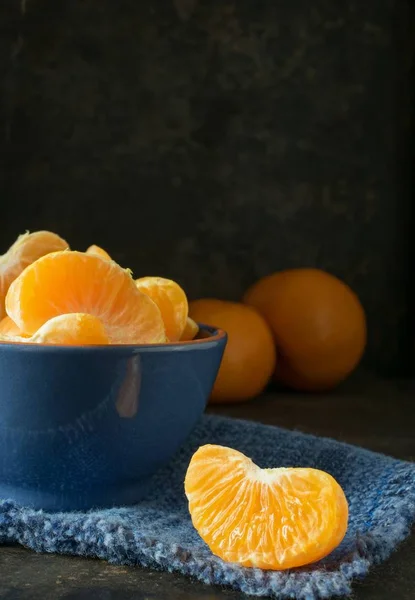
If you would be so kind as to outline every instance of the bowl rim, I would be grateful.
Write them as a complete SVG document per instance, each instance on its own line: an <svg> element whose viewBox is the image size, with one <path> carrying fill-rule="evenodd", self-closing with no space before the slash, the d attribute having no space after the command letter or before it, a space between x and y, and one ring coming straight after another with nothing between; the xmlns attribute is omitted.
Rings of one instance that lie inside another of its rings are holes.
<svg viewBox="0 0 415 600"><path fill-rule="evenodd" d="M149 344L139 344L77 345L39 344L22 342L0 342L0 354L3 349L9 349L15 351L23 350L31 352L39 352L46 353L50 352L69 353L88 353L92 352L109 353L117 350L129 353L136 351L163 351L186 350L216 346L218 342L226 340L228 334L222 329L214 326L201 323L197 323L199 329L210 334L204 338L185 341L169 342Z"/></svg>

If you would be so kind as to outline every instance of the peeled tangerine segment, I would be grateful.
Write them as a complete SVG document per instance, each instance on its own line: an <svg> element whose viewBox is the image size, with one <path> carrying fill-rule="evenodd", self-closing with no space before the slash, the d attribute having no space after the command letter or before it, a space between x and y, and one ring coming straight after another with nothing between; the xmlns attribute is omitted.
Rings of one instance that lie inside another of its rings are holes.
<svg viewBox="0 0 415 600"><path fill-rule="evenodd" d="M30 342L42 344L69 345L104 345L109 343L109 339L106 333L103 323L96 317L90 314L78 313L60 315L49 320L30 338Z"/></svg>
<svg viewBox="0 0 415 600"><path fill-rule="evenodd" d="M102 248L96 245L92 245L90 246L89 246L86 252L87 254L91 254L99 256L107 260L112 260L109 254Z"/></svg>
<svg viewBox="0 0 415 600"><path fill-rule="evenodd" d="M0 256L0 318L5 317L4 303L5 297L12 281L29 265L41 257L51 252L62 251L68 248L67 242L56 234L48 231L37 231L20 235L14 243L4 255Z"/></svg>
<svg viewBox="0 0 415 600"><path fill-rule="evenodd" d="M163 319L157 305L147 296L138 290L130 274L114 262L106 260L96 255L67 251L48 254L29 266L10 286L6 299L6 309L8 314L24 334L32 336L49 320L60 315L71 313L86 313L101 319L111 344L133 344L162 343L166 341Z"/></svg>
<svg viewBox="0 0 415 600"><path fill-rule="evenodd" d="M185 479L185 491L188 499L193 525L214 554L227 561L250 567L279 570L302 566L317 561L327 555L340 544L347 530L348 506L343 490L333 477L326 472L309 468L289 468L261 469L243 454L233 449L215 445L204 445L193 455Z"/></svg>
<svg viewBox="0 0 415 600"><path fill-rule="evenodd" d="M0 335L7 337L18 337L23 335L19 328L9 316L5 316L0 322Z"/></svg>
<svg viewBox="0 0 415 600"><path fill-rule="evenodd" d="M199 331L199 327L195 321L189 317L187 317L185 328L180 339L180 341L190 341L194 339L198 333Z"/></svg>
<svg viewBox="0 0 415 600"><path fill-rule="evenodd" d="M188 312L188 303L186 295L184 291L175 281L160 277L153 277L147 276L136 280L136 285L141 292L149 296L156 303L160 310L165 324L167 338L171 341L179 341L185 329Z"/></svg>

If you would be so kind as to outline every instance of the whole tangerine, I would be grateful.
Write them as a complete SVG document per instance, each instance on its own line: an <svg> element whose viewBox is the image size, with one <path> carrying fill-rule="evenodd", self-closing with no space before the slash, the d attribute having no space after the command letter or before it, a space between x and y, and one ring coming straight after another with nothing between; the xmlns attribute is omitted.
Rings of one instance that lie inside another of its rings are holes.
<svg viewBox="0 0 415 600"><path fill-rule="evenodd" d="M273 332L279 357L275 378L278 382L298 390L311 391L324 391L334 387L343 380L355 369L361 358L365 349L367 334L365 312L357 296L349 286L334 276L322 270L311 268L299 268L278 272L262 278L249 288L243 299L246 304L255 307L267 321Z"/></svg>
<svg viewBox="0 0 415 600"><path fill-rule="evenodd" d="M276 365L276 352L272 333L264 318L253 308L240 303L210 299L200 299L189 303L189 316L197 322L218 327L224 329L228 335L228 340L219 372L212 391L211 402L218 403L246 401L260 394L264 389L271 377Z"/></svg>

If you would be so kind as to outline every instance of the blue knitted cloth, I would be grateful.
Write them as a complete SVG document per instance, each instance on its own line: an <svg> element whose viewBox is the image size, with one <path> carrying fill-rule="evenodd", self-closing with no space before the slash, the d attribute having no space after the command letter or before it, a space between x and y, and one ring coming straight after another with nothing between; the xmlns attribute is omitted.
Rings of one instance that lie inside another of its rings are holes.
<svg viewBox="0 0 415 600"><path fill-rule="evenodd" d="M364 577L371 565L383 561L409 533L415 518L415 464L404 462L338 442L250 422L205 415L185 445L168 466L155 476L152 490L146 499L136 506L80 513L49 514L17 506L6 500L0 501L0 543L18 542L36 551L98 557L116 564L138 565L180 573L197 578L204 583L226 585L251 595L308 600L350 594L352 579ZM350 516L348 533L341 546L323 561L305 568L290 571L276 572L249 569L226 563L211 554L192 526L183 489L184 476L192 453L205 442L231 446L247 454L260 466L309 466L324 470L332 474L343 487L349 502Z"/></svg>

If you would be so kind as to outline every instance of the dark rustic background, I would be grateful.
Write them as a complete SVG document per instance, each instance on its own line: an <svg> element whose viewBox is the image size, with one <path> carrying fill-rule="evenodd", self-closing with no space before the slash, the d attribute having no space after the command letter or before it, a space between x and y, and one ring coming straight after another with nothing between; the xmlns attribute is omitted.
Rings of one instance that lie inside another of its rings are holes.
<svg viewBox="0 0 415 600"><path fill-rule="evenodd" d="M413 23L409 0L329 0L142 0L2 0L0 11L2 210L1 245L5 248L24 229L51 228L67 238L73 247L83 249L92 242L102 245L123 265L132 267L137 274L160 274L179 279L192 297L209 294L236 299L257 276L285 267L315 265L339 275L356 289L368 313L370 334L366 363L385 373L408 373L414 337L409 279L409 142L412 100L410 76L412 61Z"/></svg>

